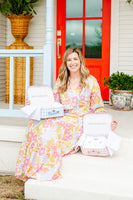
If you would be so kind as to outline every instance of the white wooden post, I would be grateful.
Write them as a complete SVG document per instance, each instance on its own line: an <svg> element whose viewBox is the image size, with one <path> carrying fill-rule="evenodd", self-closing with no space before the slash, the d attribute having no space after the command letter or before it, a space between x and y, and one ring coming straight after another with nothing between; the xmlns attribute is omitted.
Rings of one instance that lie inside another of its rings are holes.
<svg viewBox="0 0 133 200"><path fill-rule="evenodd" d="M25 89L25 99L27 99L27 89L30 84L30 58L28 55L26 58L26 76Z"/></svg>
<svg viewBox="0 0 133 200"><path fill-rule="evenodd" d="M44 56L43 61L44 59L43 68L43 83L44 85L48 85L52 87L53 85L53 68L54 54L53 37L53 13L54 11L53 6L54 8L53 3L54 0L46 0L46 38L45 42L46 40L44 47Z"/></svg>
<svg viewBox="0 0 133 200"><path fill-rule="evenodd" d="M12 110L13 110L14 104L14 58L12 55L10 58L10 87L9 92L10 90L9 99L9 109Z"/></svg>

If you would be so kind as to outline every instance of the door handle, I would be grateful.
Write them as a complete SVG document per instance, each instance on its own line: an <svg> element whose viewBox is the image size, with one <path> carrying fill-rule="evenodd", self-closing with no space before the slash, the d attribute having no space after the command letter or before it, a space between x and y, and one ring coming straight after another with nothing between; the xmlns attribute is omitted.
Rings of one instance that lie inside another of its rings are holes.
<svg viewBox="0 0 133 200"><path fill-rule="evenodd" d="M59 60L61 57L60 53L59 52L59 48L61 45L61 38L58 38L57 41L57 56Z"/></svg>

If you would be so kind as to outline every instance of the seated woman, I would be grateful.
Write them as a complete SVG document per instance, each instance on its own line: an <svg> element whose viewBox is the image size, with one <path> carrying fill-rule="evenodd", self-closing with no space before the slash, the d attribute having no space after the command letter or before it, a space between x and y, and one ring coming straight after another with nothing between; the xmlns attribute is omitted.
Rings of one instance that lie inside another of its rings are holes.
<svg viewBox="0 0 133 200"><path fill-rule="evenodd" d="M41 180L52 180L58 178L60 175L60 169L62 158L63 156L74 153L76 150L75 148L78 141L83 132L83 125L82 127L83 116L88 113L106 112L104 109L104 105L101 97L100 90L97 80L91 75L86 67L81 52L78 48L70 47L66 51L63 57L63 63L59 71L59 76L57 80L53 91L54 93L55 100L59 102L64 105L65 109L65 115L60 118L51 118L39 121L34 120L30 120L25 140L21 145L16 166L16 171L15 176L24 181L30 178ZM112 130L116 129L117 122L113 121L111 125Z"/></svg>

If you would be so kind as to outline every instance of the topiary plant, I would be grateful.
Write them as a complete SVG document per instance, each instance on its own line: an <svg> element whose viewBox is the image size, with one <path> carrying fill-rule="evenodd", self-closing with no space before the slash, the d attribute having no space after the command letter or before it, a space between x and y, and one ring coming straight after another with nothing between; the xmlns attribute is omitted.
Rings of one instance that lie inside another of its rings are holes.
<svg viewBox="0 0 133 200"><path fill-rule="evenodd" d="M30 15L37 14L33 7L33 4L37 2L38 1L40 0L0 0L1 1L0 6L0 10L3 15L8 16L6 15L11 15L15 14L17 15L21 14L26 15Z"/></svg>
<svg viewBox="0 0 133 200"><path fill-rule="evenodd" d="M108 88L114 90L112 91L117 90L129 90L133 91L133 75L129 75L122 72L116 71L118 72L111 74L113 75L110 75L108 79L104 78L104 85L108 87Z"/></svg>

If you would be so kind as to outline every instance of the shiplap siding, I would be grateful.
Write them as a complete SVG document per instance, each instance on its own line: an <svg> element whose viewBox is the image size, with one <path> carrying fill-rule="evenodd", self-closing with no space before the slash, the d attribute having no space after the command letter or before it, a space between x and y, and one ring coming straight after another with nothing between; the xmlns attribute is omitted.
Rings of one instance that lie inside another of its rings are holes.
<svg viewBox="0 0 133 200"><path fill-rule="evenodd" d="M119 5L119 31L118 48L118 70L129 74L133 74L133 4L128 4L127 1L123 0L120 0Z"/></svg>
<svg viewBox="0 0 133 200"><path fill-rule="evenodd" d="M5 58L0 58L0 101L4 101L5 97ZM0 49L5 49L6 43L6 17L4 16L0 13Z"/></svg>

